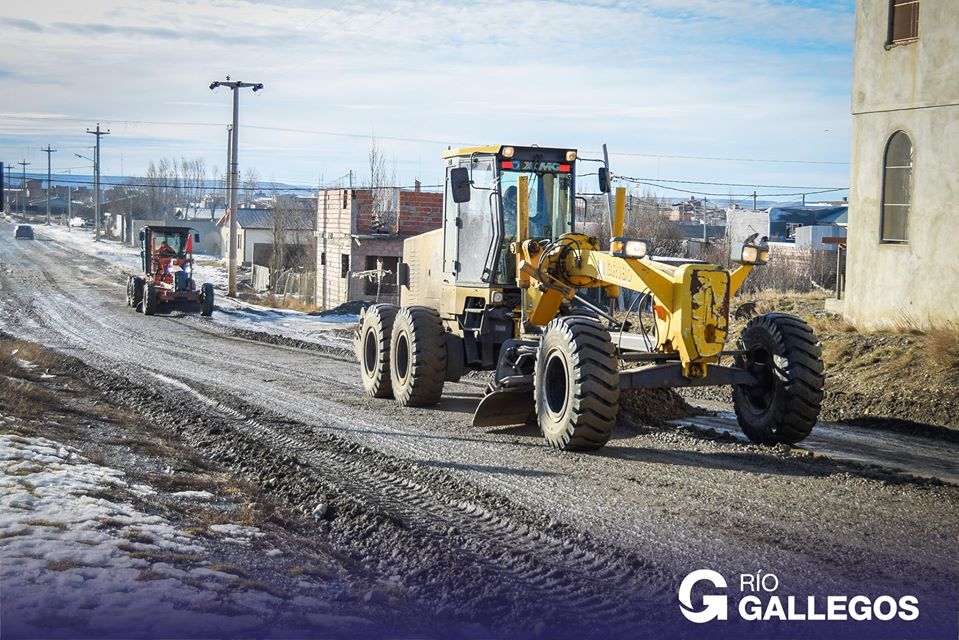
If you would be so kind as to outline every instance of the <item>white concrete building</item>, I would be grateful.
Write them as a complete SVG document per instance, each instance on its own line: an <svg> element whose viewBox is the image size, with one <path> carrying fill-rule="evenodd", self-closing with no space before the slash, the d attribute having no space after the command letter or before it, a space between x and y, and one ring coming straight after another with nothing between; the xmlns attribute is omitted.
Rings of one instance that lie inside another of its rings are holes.
<svg viewBox="0 0 959 640"><path fill-rule="evenodd" d="M238 214L237 252L239 261L243 264L257 263L263 266L269 265L272 259L274 238L274 225L273 210L240 208ZM292 250L296 247L307 247L312 243L314 236L314 217L310 212L292 211L287 213L284 223L285 233L285 245ZM229 219L224 215L217 224L222 238L221 245L224 259L228 257L229 239Z"/></svg>
<svg viewBox="0 0 959 640"><path fill-rule="evenodd" d="M956 248L959 229L959 11L958 0L859 0L857 7L852 101L853 139L845 299L833 307L864 329L894 324L928 327L959 321L959 252Z"/></svg>

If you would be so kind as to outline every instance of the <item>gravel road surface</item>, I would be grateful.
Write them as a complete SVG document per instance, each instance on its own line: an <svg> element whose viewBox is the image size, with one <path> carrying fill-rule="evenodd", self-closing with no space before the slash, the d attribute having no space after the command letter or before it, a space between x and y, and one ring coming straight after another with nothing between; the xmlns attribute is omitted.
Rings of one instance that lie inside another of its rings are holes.
<svg viewBox="0 0 959 640"><path fill-rule="evenodd" d="M760 571L776 573L784 593L910 593L936 588L955 594L959 519L959 488L941 480L904 476L896 462L896 435L883 436L883 457L870 456L868 439L845 438L834 455L813 455L802 449L756 447L731 436L688 427L623 424L607 447L597 453L573 455L551 451L530 428L474 429L469 418L483 391L480 380L448 385L443 401L433 409L409 409L363 396L355 361L341 350L313 351L245 338L206 318L177 313L146 318L125 306L123 276L113 266L50 240L39 226L37 241L14 241L11 223L0 225L0 329L73 355L89 367L93 384L179 430L194 445L305 509L321 494L331 505L329 524L322 529L348 553L396 564L407 585L438 610L477 622L492 633L514 635L574 629L601 636L614 629L634 637L658 634L650 615L666 626L679 618L676 589L688 572L706 567L727 575ZM955 482L955 459L947 452L940 476ZM189 425L178 424L177 407L189 407ZM909 441L901 441L903 460L909 458Z"/></svg>

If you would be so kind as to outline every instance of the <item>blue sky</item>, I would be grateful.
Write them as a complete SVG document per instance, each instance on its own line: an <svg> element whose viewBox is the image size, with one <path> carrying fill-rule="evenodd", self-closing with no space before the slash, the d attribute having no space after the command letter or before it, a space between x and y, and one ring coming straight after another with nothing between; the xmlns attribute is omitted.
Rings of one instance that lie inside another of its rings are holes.
<svg viewBox="0 0 959 640"><path fill-rule="evenodd" d="M225 126L231 116L229 90L209 91L209 82L226 77L265 83L266 91L241 95L240 168L255 168L262 178L307 184L330 183L351 169L363 176L371 134L396 166L399 182L437 183L443 176L439 156L448 143L503 143L566 146L589 152L609 144L615 173L649 179L836 187L847 186L850 137L849 102L854 22L854 0L821 1L731 0L660 0L608 1L488 0L473 3L436 0L211 1L169 0L54 2L41 0L5 6L5 56L0 65L0 160L26 160L45 168L44 145L55 146L54 167L87 172L73 153L88 155L93 138L83 132L98 121L112 130L101 152L104 173L136 175L159 156L203 156L209 168L225 166ZM674 156L751 159L765 162L682 158ZM721 194L752 189L710 187Z"/></svg>

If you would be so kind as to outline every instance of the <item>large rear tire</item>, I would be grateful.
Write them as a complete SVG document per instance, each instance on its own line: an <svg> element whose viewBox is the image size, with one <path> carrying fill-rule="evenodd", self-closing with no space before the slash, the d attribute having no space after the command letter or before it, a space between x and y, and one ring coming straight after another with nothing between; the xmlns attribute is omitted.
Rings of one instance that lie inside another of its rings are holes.
<svg viewBox="0 0 959 640"><path fill-rule="evenodd" d="M753 373L759 381L754 385L735 385L733 389L733 403L739 425L750 440L760 444L795 444L808 436L816 422L821 409L824 381L821 345L809 325L796 316L780 313L769 313L754 317L749 321L740 338L740 348L746 352L746 356L737 356L736 365Z"/></svg>
<svg viewBox="0 0 959 640"><path fill-rule="evenodd" d="M210 283L203 283L201 291L201 315L208 317L212 315L214 308L214 300L215 294L213 285Z"/></svg>
<svg viewBox="0 0 959 640"><path fill-rule="evenodd" d="M374 398L393 398L390 361L390 347L394 321L398 310L396 306L385 304L377 304L364 309L358 340L356 346L356 354L359 361L363 386L368 395Z"/></svg>
<svg viewBox="0 0 959 640"><path fill-rule="evenodd" d="M399 310L394 321L390 347L391 386L396 400L402 406L428 406L436 404L441 398L446 375L447 357L444 330L437 310L425 307L404 307Z"/></svg>
<svg viewBox="0 0 959 640"><path fill-rule="evenodd" d="M602 448L611 436L619 409L620 390L618 365L613 344L606 328L596 319L578 316L557 318L550 322L544 331L538 352L534 377L534 388L537 419L541 431L548 444L560 450L589 450Z"/></svg>
<svg viewBox="0 0 959 640"><path fill-rule="evenodd" d="M145 284L143 290L142 309L143 315L154 315L156 310L157 300L156 287L152 284Z"/></svg>

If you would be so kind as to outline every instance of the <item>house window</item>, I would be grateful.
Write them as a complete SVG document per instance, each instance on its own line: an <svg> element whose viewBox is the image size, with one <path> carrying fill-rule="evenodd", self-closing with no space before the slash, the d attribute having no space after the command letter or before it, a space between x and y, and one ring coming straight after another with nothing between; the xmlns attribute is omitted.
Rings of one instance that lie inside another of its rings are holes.
<svg viewBox="0 0 959 640"><path fill-rule="evenodd" d="M786 223L786 233L787 239L795 239L796 230L802 227L804 225L800 223Z"/></svg>
<svg viewBox="0 0 959 640"><path fill-rule="evenodd" d="M349 254L341 254L341 278L345 278L348 276L350 267L350 258Z"/></svg>
<svg viewBox="0 0 959 640"><path fill-rule="evenodd" d="M913 148L910 138L901 130L891 135L885 151L882 201L881 238L883 242L898 242L903 243L907 241L908 219L912 194Z"/></svg>
<svg viewBox="0 0 959 640"><path fill-rule="evenodd" d="M890 11L889 15L888 44L902 44L912 42L918 39L919 6L920 0L890 0Z"/></svg>

